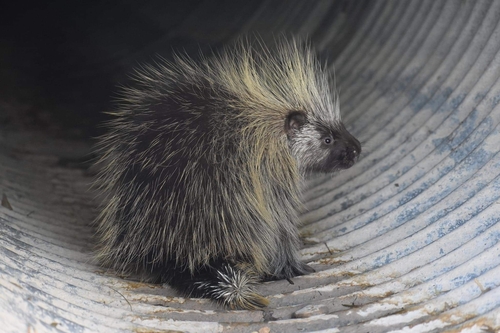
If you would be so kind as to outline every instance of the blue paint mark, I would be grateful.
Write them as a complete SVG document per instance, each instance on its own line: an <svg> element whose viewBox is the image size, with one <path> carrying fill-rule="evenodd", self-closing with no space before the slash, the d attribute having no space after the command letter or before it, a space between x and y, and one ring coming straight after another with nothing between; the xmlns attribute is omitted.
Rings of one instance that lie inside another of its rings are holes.
<svg viewBox="0 0 500 333"><path fill-rule="evenodd" d="M457 130L455 130L451 139L451 146L454 147L463 141L472 133L475 128L475 124L477 121L479 113L475 107L471 112L460 124Z"/></svg>
<svg viewBox="0 0 500 333"><path fill-rule="evenodd" d="M491 117L487 117L481 122L480 127L474 128L472 124L475 120L470 118L470 122L464 122L465 125L451 135L448 140L444 138L433 140L433 144L434 144L438 153L443 154L451 152L449 156L454 160L456 164L460 163L463 159L481 144L483 143L485 138L490 132L491 128L493 125ZM478 132L483 135L477 135L471 138L470 136L474 129ZM481 159L481 164L476 163L475 166L481 166L488 161ZM464 142L467 138L469 136L469 141ZM473 117L477 117L476 113ZM491 156L487 156L488 160Z"/></svg>
<svg viewBox="0 0 500 333"><path fill-rule="evenodd" d="M477 104L478 103L483 100L486 95L486 93L480 92L479 94L478 92L474 98L474 100Z"/></svg>
<svg viewBox="0 0 500 333"><path fill-rule="evenodd" d="M498 243L500 240L500 232L494 232L490 234L490 239L494 240L495 243ZM495 218L497 219L487 219L491 221L491 222L488 226L488 227L494 224L495 224L500 221L500 218Z"/></svg>
<svg viewBox="0 0 500 333"><path fill-rule="evenodd" d="M387 176L387 180L391 183L392 183L399 178L399 175L393 174L391 174Z"/></svg>
<svg viewBox="0 0 500 333"><path fill-rule="evenodd" d="M380 257L375 258L373 267L380 267L388 264L394 260L396 259L393 257L393 253L387 253L387 254L379 256Z"/></svg>
<svg viewBox="0 0 500 333"><path fill-rule="evenodd" d="M467 167L469 169L478 169L484 165L491 159L494 154L481 148L480 148L476 150L471 154L463 161L463 165ZM459 154L458 152L457 155Z"/></svg>
<svg viewBox="0 0 500 333"><path fill-rule="evenodd" d="M427 95L419 94L417 96L413 98L413 99L410 103L410 108L415 112L416 112L422 109L423 106L427 103L428 99L429 99Z"/></svg>
<svg viewBox="0 0 500 333"><path fill-rule="evenodd" d="M408 165L404 166L401 170L401 174L404 174L413 168L413 165Z"/></svg>
<svg viewBox="0 0 500 333"><path fill-rule="evenodd" d="M479 275L476 273L467 273L467 274L460 276L456 277L450 281L456 287L458 287L477 277Z"/></svg>
<svg viewBox="0 0 500 333"><path fill-rule="evenodd" d="M376 212L372 214L364 221L360 221L362 222L355 224L353 228L354 230L360 228L373 222L378 220L379 216L380 217L378 213Z"/></svg>
<svg viewBox="0 0 500 333"><path fill-rule="evenodd" d="M407 221L412 219L421 213L423 211L420 209L420 205L416 206L410 207L409 208L405 210L396 217L396 225L400 225Z"/></svg>
<svg viewBox="0 0 500 333"><path fill-rule="evenodd" d="M500 94L496 95L496 96L492 98L491 102L493 107L497 106L500 101Z"/></svg>
<svg viewBox="0 0 500 333"><path fill-rule="evenodd" d="M419 112L426 104L434 112L444 105L443 104L453 92L453 88L448 87L435 94L430 99L429 94L423 94L419 93L416 97L413 98L409 105L413 112Z"/></svg>
<svg viewBox="0 0 500 333"><path fill-rule="evenodd" d="M455 97L451 99L449 103L446 104L444 108L440 108L438 111L442 112L445 111L456 110L463 101L465 99L466 95L465 93L460 93Z"/></svg>
<svg viewBox="0 0 500 333"><path fill-rule="evenodd" d="M437 238L441 238L448 234L449 233L455 230L466 223L467 221L468 220L460 219L456 219L453 224L443 225L439 226L439 227L436 232L437 232Z"/></svg>
<svg viewBox="0 0 500 333"><path fill-rule="evenodd" d="M446 142L448 141L448 137L445 137L441 138L433 139L432 142L435 148L441 153L443 152L443 150L439 150L440 147L441 149L443 145L444 146L446 147Z"/></svg>
<svg viewBox="0 0 500 333"><path fill-rule="evenodd" d="M404 195L398 202L398 206L401 206L408 202L417 196L424 191L426 187L419 187L419 188L409 191L406 193Z"/></svg>

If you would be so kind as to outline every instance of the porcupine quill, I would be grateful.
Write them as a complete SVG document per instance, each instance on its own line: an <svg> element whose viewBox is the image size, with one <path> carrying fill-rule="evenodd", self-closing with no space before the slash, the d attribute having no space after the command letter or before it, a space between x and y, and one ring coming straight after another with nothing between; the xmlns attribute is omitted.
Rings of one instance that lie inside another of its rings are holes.
<svg viewBox="0 0 500 333"><path fill-rule="evenodd" d="M329 75L319 64L308 45L282 38L273 49L243 41L232 47L197 62L185 56L143 67L135 73L133 85L122 89L120 100L108 125L108 133L100 138L98 147L101 169L96 184L107 196L98 221L99 246L97 256L101 263L122 273L141 273L147 281L169 284L187 296L210 298L230 308L259 309L268 305L268 300L255 292L253 286L259 281L291 278L314 270L299 260L297 251L300 244L297 231L300 183L305 175L312 172L326 173L351 167L361 152L360 142L345 129L341 121L338 100L329 83Z"/></svg>

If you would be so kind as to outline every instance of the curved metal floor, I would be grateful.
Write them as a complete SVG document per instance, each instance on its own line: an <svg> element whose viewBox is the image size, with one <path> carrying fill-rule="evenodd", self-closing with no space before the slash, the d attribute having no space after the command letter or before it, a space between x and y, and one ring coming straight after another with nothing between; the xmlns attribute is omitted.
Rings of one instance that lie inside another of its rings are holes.
<svg viewBox="0 0 500 333"><path fill-rule="evenodd" d="M64 167L62 160L86 154L89 148L82 143L50 139L43 133L3 129L0 133L0 189L3 195L0 217L0 332L314 332L498 332L500 328L500 105L500 1L393 1L292 1L286 2L264 1L248 7L221 32L217 30L218 15L207 2L197 7L177 31L213 43L226 41L239 33L258 32L262 35L284 32L311 37L321 56L334 61L344 121L365 145L362 158L356 166L335 176L312 178L303 191L307 211L302 215L305 243L301 256L317 269L317 273L294 279L294 286L284 281L265 283L257 288L272 301L266 312L226 311L205 300L178 298L172 289L127 281L101 271L90 259L92 232L89 224L96 213L96 200L88 188L91 177L81 170ZM188 22L206 22L197 26Z"/></svg>

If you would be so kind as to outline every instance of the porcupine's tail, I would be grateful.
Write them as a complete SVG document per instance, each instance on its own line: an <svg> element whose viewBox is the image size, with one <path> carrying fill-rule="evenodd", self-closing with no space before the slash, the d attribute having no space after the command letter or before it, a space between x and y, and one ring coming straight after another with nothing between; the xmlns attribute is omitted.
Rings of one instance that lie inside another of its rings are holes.
<svg viewBox="0 0 500 333"><path fill-rule="evenodd" d="M220 304L228 307L232 309L238 309L257 310L265 307L270 303L267 299L256 292L252 286L260 280L254 274L226 261L218 260L210 261L210 264L197 268L193 273L186 269L171 269L167 272L163 272L162 280L188 297L192 297L209 298Z"/></svg>

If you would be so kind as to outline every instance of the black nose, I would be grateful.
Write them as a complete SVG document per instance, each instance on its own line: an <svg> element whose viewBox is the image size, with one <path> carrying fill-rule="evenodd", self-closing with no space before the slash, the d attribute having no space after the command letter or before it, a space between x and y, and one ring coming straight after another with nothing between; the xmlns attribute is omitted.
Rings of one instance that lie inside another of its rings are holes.
<svg viewBox="0 0 500 333"><path fill-rule="evenodd" d="M341 167L345 168L349 168L354 165L358 158L361 152L361 146L358 140L348 133L348 136L337 142L337 147L340 151L340 163Z"/></svg>
<svg viewBox="0 0 500 333"><path fill-rule="evenodd" d="M338 160L340 168L348 168L352 166L357 160L361 152L361 145L359 141L346 129L342 123L340 123L337 128L338 137L335 143L335 148L338 153Z"/></svg>
<svg viewBox="0 0 500 333"><path fill-rule="evenodd" d="M346 130L343 136L343 137L340 141L340 143L344 149L347 158L355 159L360 155L361 151L361 145L359 141L347 131Z"/></svg>
<svg viewBox="0 0 500 333"><path fill-rule="evenodd" d="M340 155L340 163L341 167L345 168L349 168L354 165L356 161L359 154L358 153L356 149L350 146L346 146L342 151Z"/></svg>
<svg viewBox="0 0 500 333"><path fill-rule="evenodd" d="M357 147L350 146L346 146L345 151L345 155L347 159L351 160L355 160L358 158L359 154Z"/></svg>

